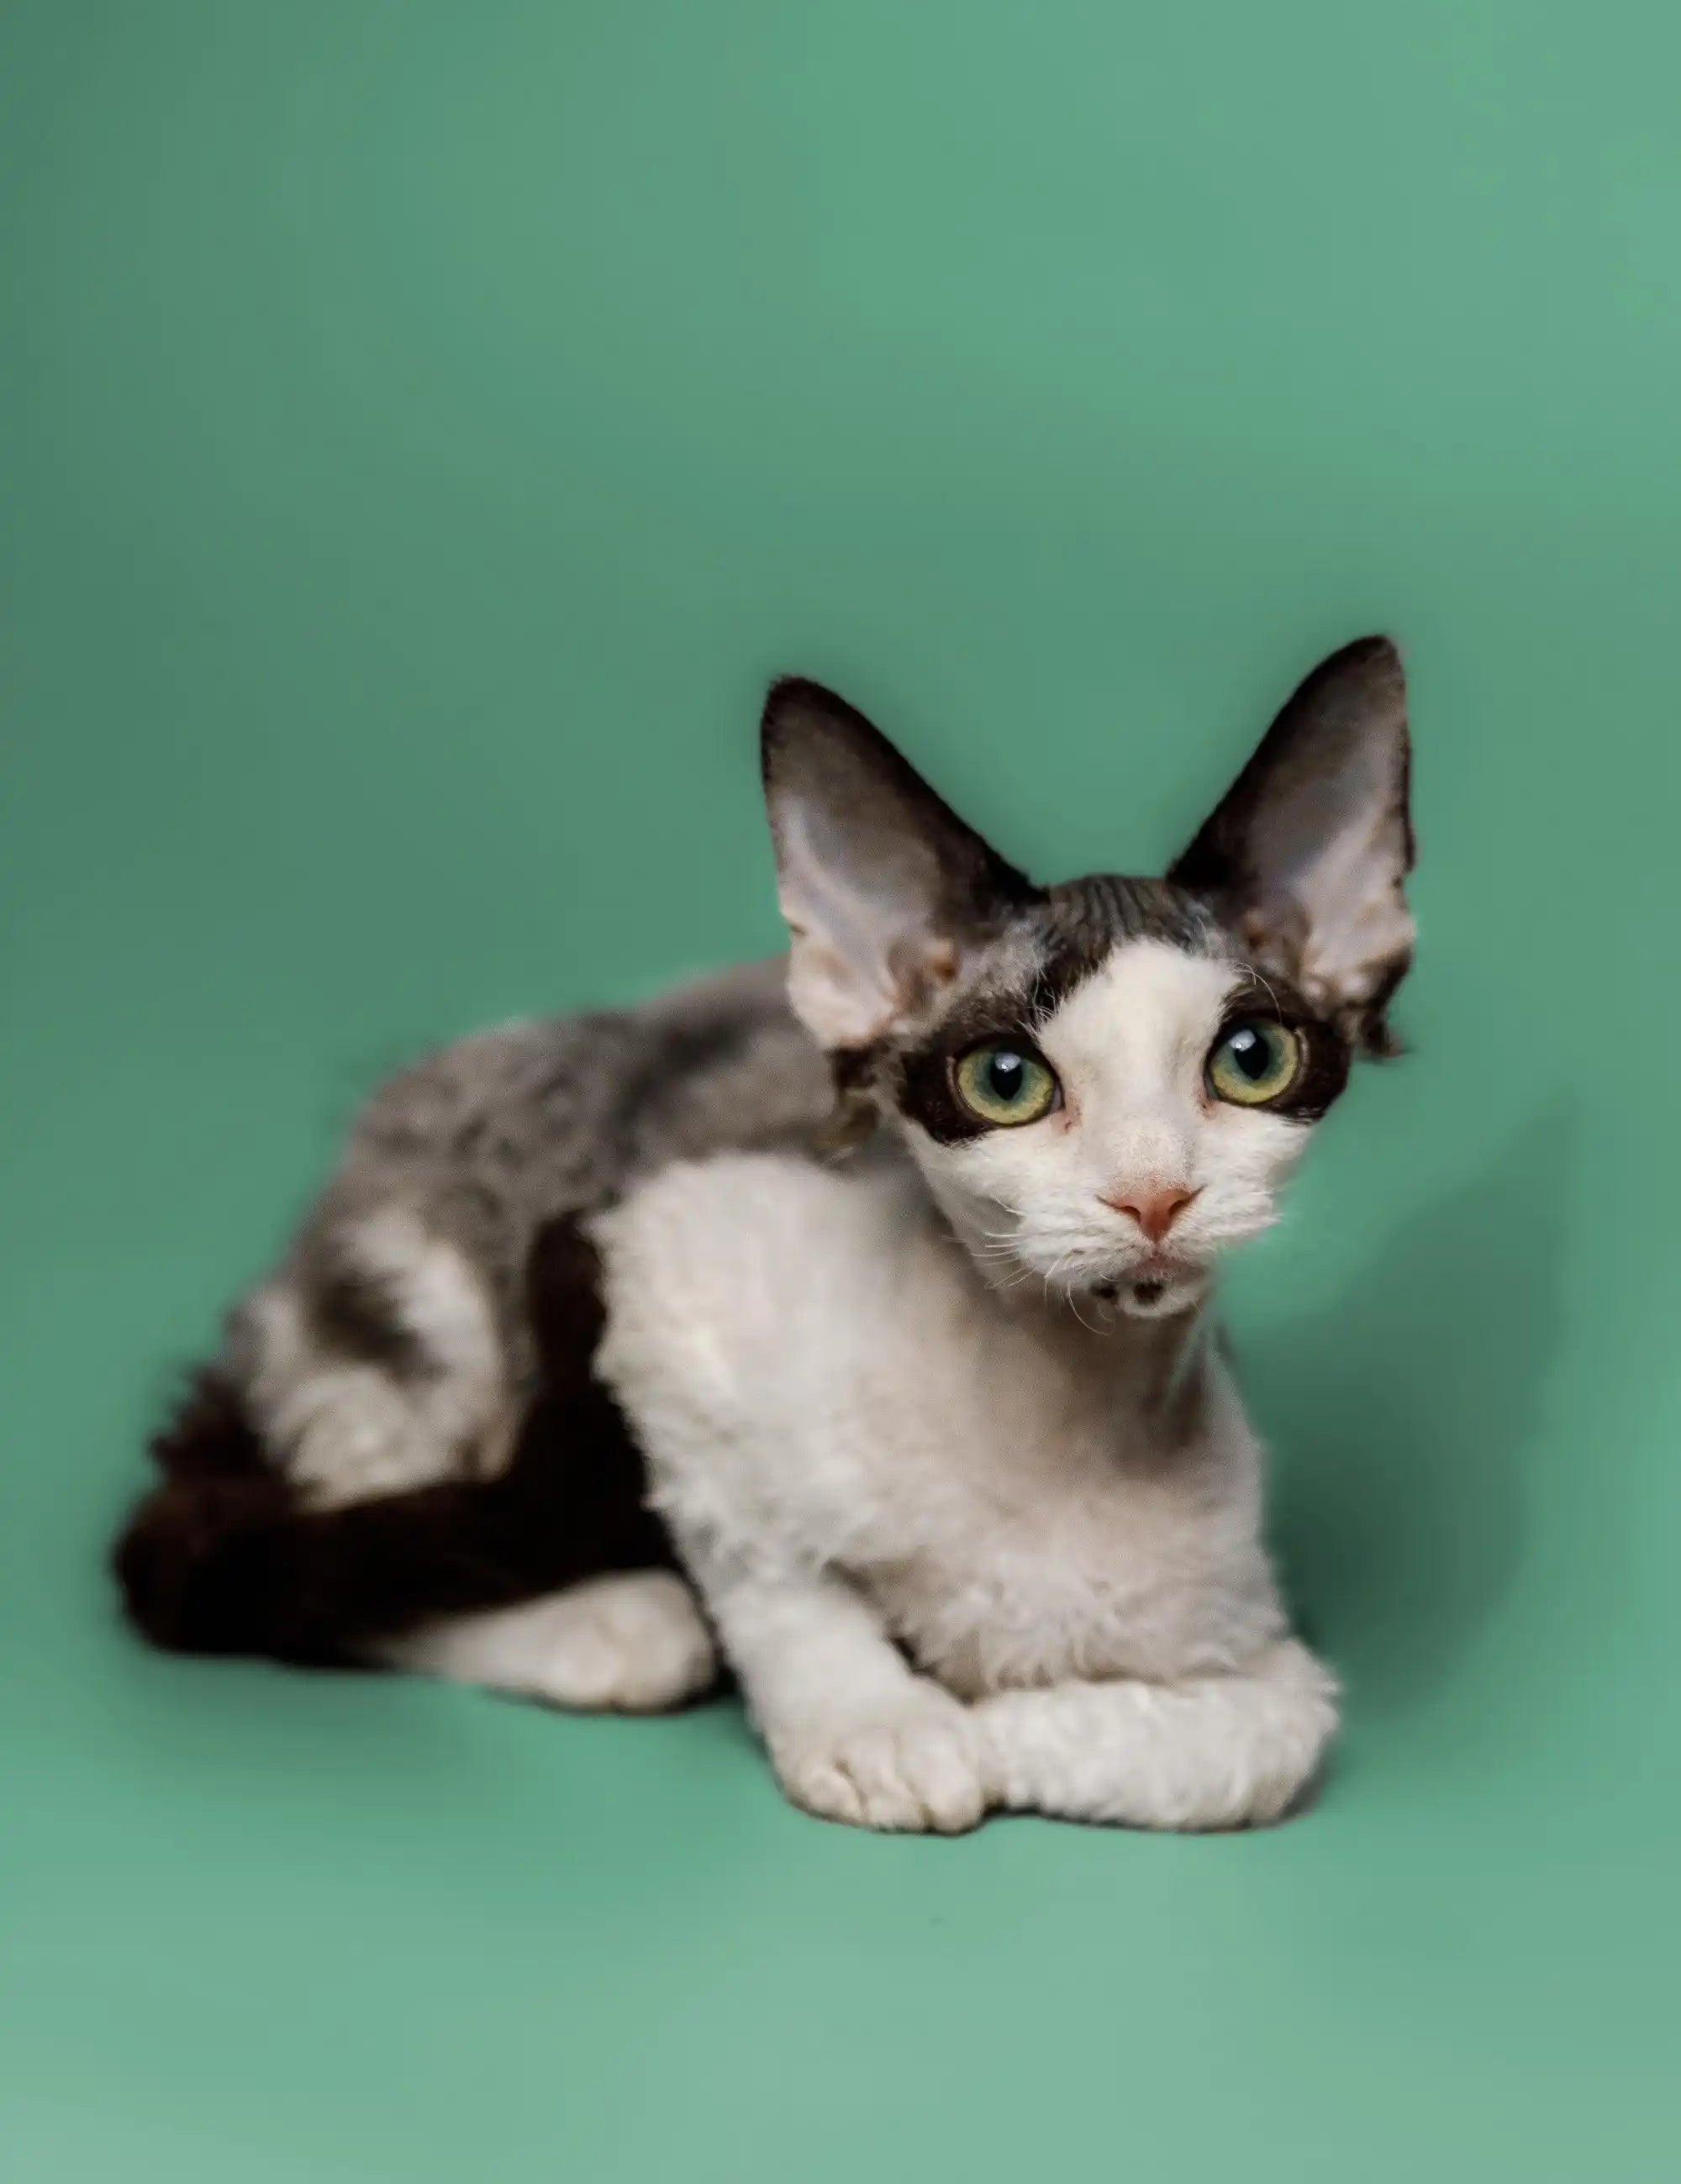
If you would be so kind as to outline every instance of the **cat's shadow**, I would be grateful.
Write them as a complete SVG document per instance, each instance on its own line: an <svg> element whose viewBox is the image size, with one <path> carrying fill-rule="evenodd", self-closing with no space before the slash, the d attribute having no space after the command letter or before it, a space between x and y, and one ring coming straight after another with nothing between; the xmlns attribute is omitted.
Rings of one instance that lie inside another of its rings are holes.
<svg viewBox="0 0 1681 2184"><path fill-rule="evenodd" d="M1561 1105L1539 1112L1488 1168L1408 1220L1329 1310L1241 1346L1246 1390L1274 1450L1271 1534L1300 1629L1344 1672L1362 1708L1399 1710L1428 1697L1500 1599L1523 1552L1527 1459L1541 1418L1545 1370L1562 1328L1561 1268L1572 1129L1570 1109Z"/></svg>

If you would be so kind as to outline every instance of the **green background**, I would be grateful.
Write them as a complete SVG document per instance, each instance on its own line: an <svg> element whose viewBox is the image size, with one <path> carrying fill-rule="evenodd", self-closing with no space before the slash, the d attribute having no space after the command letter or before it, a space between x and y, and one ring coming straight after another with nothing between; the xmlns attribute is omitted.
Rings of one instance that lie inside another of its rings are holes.
<svg viewBox="0 0 1681 2184"><path fill-rule="evenodd" d="M16 0L3 10L4 1101L4 2140L8 2177L246 2184L552 2176L640 2180L1670 2178L1678 1758L1675 856L1681 33L1673 8L1511 0L1226 0L1148 11L1103 0ZM834 680L895 728L954 798L1039 872L1160 866L1310 660L1371 626L1405 641L1415 685L1422 951L1403 1011L1416 1052L1343 1103L1279 1234L1242 1269L1231 1304L1258 1408L1279 1451L1275 1529L1306 1613L1351 1689L1341 1767L1310 1818L1253 1839L1176 1841L1011 1821L954 1844L855 1836L788 1810L728 1708L653 1726L572 1720L439 1688L150 1658L119 1632L99 1559L168 1379L283 1234L360 1093L416 1046L504 1015L617 996L774 941L751 734L762 680L790 667Z"/></svg>

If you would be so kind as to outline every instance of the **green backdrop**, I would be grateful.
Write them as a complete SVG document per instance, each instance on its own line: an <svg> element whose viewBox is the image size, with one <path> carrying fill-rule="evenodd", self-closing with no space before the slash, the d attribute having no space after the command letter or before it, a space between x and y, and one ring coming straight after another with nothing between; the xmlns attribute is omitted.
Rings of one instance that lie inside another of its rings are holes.
<svg viewBox="0 0 1681 2184"><path fill-rule="evenodd" d="M18 2184L708 2179L1627 2180L1673 2176L1678 1756L1675 861L1681 28L1673 8L1502 0L1230 0L1148 11L1103 0L14 0L0 13L3 254L4 1524L4 2141ZM1416 1050L1338 1111L1283 1230L1233 1283L1232 1314L1277 1461L1276 1534L1308 1617L1349 1681L1349 1734L1321 1808L1278 1833L1186 1841L1009 1821L958 1843L868 1838L790 1812L728 1708L654 1726L572 1720L449 1690L146 1658L116 1628L100 1557L168 1378L283 1233L358 1095L416 1046L503 1015L617 996L774 940L751 738L762 680L797 667L871 705L1009 850L1043 872L1159 864L1312 658L1371 626L1405 640L1415 682L1422 950L1403 1013Z"/></svg>

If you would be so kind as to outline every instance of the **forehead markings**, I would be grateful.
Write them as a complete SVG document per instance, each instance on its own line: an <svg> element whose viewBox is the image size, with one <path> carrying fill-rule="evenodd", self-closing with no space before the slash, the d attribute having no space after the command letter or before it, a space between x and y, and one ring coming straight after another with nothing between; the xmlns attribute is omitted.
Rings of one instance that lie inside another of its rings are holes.
<svg viewBox="0 0 1681 2184"><path fill-rule="evenodd" d="M1204 1055L1223 1022L1248 1011L1277 1016L1305 1040L1306 1070L1287 1104L1265 1112L1298 1124L1317 1121L1343 1091L1351 1056L1342 1028L1319 1018L1287 982L1261 976L1203 906L1163 883L1108 879L1068 883L1012 920L969 966L942 1011L917 1035L861 1051L849 1075L861 1081L879 1067L894 1104L930 1137L947 1145L995 1134L957 1099L949 1078L952 1059L972 1042L1014 1034L1035 1041L1064 1084L1064 1103L1044 1121L1065 1131L1080 1122L1082 1089L1100 1099L1107 1084L1128 1100L1181 1088L1187 1071L1200 1080ZM843 1082L843 1056L835 1057L837 1082ZM1231 1110L1251 1121L1261 1110Z"/></svg>
<svg viewBox="0 0 1681 2184"><path fill-rule="evenodd" d="M1231 959L1189 952L1168 942L1148 939L1122 942L1037 1023L1038 1040L1053 1065L1077 1077L1120 1067L1131 1074L1169 1074L1188 1062L1199 1062L1231 996L1245 982L1241 967Z"/></svg>
<svg viewBox="0 0 1681 2184"><path fill-rule="evenodd" d="M1039 1044L1064 1083L1065 1103L1046 1121L1067 1128L1078 1119L1080 1081L1092 1087L1118 1067L1137 1083L1164 1071L1161 1046L1176 1033L1185 1068L1199 1069L1198 1043L1211 1038L1225 1005L1248 981L1232 944L1204 906L1167 883L1101 876L1053 888L1015 916L968 963L930 1022L860 1054L851 1073L859 1078L880 1068L895 1105L930 1136L947 1145L994 1134L956 1097L949 1075L954 1058L972 1043L1014 1034Z"/></svg>

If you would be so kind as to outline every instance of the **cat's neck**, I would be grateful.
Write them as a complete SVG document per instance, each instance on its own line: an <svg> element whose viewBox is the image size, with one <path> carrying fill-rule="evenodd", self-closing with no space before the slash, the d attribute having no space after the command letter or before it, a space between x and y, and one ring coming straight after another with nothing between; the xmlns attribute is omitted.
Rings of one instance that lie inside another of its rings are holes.
<svg viewBox="0 0 1681 2184"><path fill-rule="evenodd" d="M962 1214L942 1206L907 1150L882 1145L875 1155L896 1168L901 1186L941 1240L977 1318L996 1319L1001 1339L1025 1335L1042 1350L1055 1357L1071 1377L1106 1384L1129 1409L1166 1420L1192 1414L1200 1405L1217 1339L1217 1323L1207 1294L1180 1312L1153 1318L1130 1313L1117 1301L1071 1290L1011 1267L988 1235L965 1234Z"/></svg>
<svg viewBox="0 0 1681 2184"><path fill-rule="evenodd" d="M991 1278L954 1236L952 1247L969 1259L978 1309L995 1312L1002 1323L1027 1329L1039 1344L1064 1357L1072 1373L1104 1383L1132 1412L1163 1417L1198 1406L1216 1327L1206 1297L1178 1313L1155 1318L1134 1316L1115 1303L1068 1291L1035 1279L1011 1282Z"/></svg>

